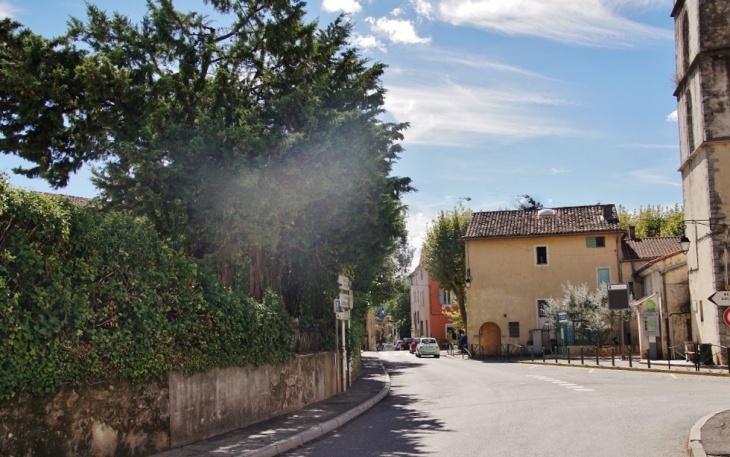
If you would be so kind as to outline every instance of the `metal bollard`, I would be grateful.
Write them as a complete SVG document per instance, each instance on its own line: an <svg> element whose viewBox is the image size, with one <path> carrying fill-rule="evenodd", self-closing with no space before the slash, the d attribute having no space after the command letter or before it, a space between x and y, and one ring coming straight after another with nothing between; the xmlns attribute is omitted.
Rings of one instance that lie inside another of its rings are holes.
<svg viewBox="0 0 730 457"><path fill-rule="evenodd" d="M612 366L616 367L615 366L615 348L612 347L611 350L611 356Z"/></svg>
<svg viewBox="0 0 730 457"><path fill-rule="evenodd" d="M670 355L667 362L668 370L671 370L671 356L673 355Z"/></svg>
<svg viewBox="0 0 730 457"><path fill-rule="evenodd" d="M581 363L583 366L584 362L584 349L581 345L581 351L580 349L581 357Z"/></svg>
<svg viewBox="0 0 730 457"><path fill-rule="evenodd" d="M546 362L546 352L544 347L543 346L542 353L542 361L545 362Z"/></svg>
<svg viewBox="0 0 730 457"><path fill-rule="evenodd" d="M632 366L632 357L630 349L629 349L627 353L629 364L630 369Z"/></svg>
<svg viewBox="0 0 730 457"><path fill-rule="evenodd" d="M558 363L558 360L557 347L555 347L554 346L553 351L555 358L555 363Z"/></svg>
<svg viewBox="0 0 730 457"><path fill-rule="evenodd" d="M698 343L699 344L695 344L695 367L696 371L700 372L700 361L701 363L700 356L700 344Z"/></svg>
<svg viewBox="0 0 730 457"><path fill-rule="evenodd" d="M567 356L568 364L571 364L570 349L570 347L565 348L567 349Z"/></svg>
<svg viewBox="0 0 730 457"><path fill-rule="evenodd" d="M536 361L534 359L534 346L531 346L530 349L531 354L531 358L532 362Z"/></svg>
<svg viewBox="0 0 730 457"><path fill-rule="evenodd" d="M598 367L599 363L599 349L600 348L596 347L595 358L596 356L596 364Z"/></svg>
<svg viewBox="0 0 730 457"><path fill-rule="evenodd" d="M647 357L647 364L649 369L651 369L651 365L650 350L647 349L646 353Z"/></svg>

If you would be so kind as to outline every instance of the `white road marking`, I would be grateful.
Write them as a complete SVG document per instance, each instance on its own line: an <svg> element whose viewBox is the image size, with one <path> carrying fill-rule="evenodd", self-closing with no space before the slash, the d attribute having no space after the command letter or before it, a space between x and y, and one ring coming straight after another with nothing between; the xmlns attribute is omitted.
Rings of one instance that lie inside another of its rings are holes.
<svg viewBox="0 0 730 457"><path fill-rule="evenodd" d="M577 392L591 392L595 390L590 388L579 385L572 383L551 378L539 375L527 375L527 377L555 384L564 387L571 389Z"/></svg>

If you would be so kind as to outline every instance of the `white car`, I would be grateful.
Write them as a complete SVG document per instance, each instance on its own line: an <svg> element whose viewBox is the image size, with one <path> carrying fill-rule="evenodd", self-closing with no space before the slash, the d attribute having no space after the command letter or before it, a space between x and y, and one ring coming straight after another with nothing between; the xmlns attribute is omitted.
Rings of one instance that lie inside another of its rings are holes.
<svg viewBox="0 0 730 457"><path fill-rule="evenodd" d="M434 356L436 358L440 358L440 349L437 340L434 338L421 338L416 348L416 356L420 358L420 357L428 355Z"/></svg>

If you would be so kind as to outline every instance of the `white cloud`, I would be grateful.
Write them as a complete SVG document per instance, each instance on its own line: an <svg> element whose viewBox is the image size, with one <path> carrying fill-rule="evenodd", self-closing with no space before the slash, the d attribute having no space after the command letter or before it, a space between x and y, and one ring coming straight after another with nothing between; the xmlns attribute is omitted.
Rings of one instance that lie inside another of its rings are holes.
<svg viewBox="0 0 730 457"><path fill-rule="evenodd" d="M675 110L666 116L666 120L669 122L678 122L678 112L679 111Z"/></svg>
<svg viewBox="0 0 730 457"><path fill-rule="evenodd" d="M433 15L433 5L429 1L425 0L410 0L411 4L413 4L416 12L419 17L423 17L427 19L432 19Z"/></svg>
<svg viewBox="0 0 730 457"><path fill-rule="evenodd" d="M400 19L390 19L383 17L376 19L369 17L365 20L371 24L371 29L375 32L385 34L393 43L414 44L428 43L432 39L419 37L411 21Z"/></svg>
<svg viewBox="0 0 730 457"><path fill-rule="evenodd" d="M21 11L13 5L7 2L0 1L0 18L13 17L15 14Z"/></svg>
<svg viewBox="0 0 730 457"><path fill-rule="evenodd" d="M568 126L539 111L547 106L566 105L566 102L540 94L521 91L512 87L501 91L474 87L443 84L439 86L418 86L414 85L388 86L384 109L399 122L410 122L411 126L405 133L405 143L421 143L458 146L471 144L476 137L487 137L509 139L548 136L564 136L580 134Z"/></svg>
<svg viewBox="0 0 730 457"><path fill-rule="evenodd" d="M397 8L392 11L391 10L391 15L395 17L398 17L403 15L404 14L404 10L401 8Z"/></svg>
<svg viewBox="0 0 730 457"><path fill-rule="evenodd" d="M630 46L647 39L673 39L673 31L648 26L634 21L619 14L622 7L652 7L669 4L667 0L555 0L548 2L544 0L526 0L516 1L494 0L441 0L439 4L440 19L455 25L466 25L510 35L534 36L576 45L589 46L616 47Z"/></svg>
<svg viewBox="0 0 730 457"><path fill-rule="evenodd" d="M570 170L562 168L551 167L550 169L550 173L553 175L568 173L570 172Z"/></svg>
<svg viewBox="0 0 730 457"><path fill-rule="evenodd" d="M345 13L356 13L361 10L361 6L357 0L323 0L322 7L325 11L332 12L341 11Z"/></svg>
<svg viewBox="0 0 730 457"><path fill-rule="evenodd" d="M384 44L375 37L371 35L365 36L354 33L350 41L352 45L362 49L367 49L376 48L385 53L387 49Z"/></svg>

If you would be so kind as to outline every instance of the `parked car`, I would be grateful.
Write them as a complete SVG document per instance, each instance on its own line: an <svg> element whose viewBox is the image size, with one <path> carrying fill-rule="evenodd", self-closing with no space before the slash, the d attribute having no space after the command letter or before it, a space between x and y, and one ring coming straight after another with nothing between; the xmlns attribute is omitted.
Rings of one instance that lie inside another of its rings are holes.
<svg viewBox="0 0 730 457"><path fill-rule="evenodd" d="M395 350L401 350L403 345L403 340L397 340L395 344Z"/></svg>
<svg viewBox="0 0 730 457"><path fill-rule="evenodd" d="M420 357L428 355L434 356L436 358L440 358L440 349L437 340L434 338L421 338L416 348L416 356L420 358Z"/></svg>
<svg viewBox="0 0 730 457"><path fill-rule="evenodd" d="M411 343L413 339L413 338L408 337L401 340L399 340L401 344L400 347L401 350L409 350L410 348Z"/></svg>
<svg viewBox="0 0 730 457"><path fill-rule="evenodd" d="M393 343L387 342L385 343L383 343L382 348L383 351L390 351L394 350L394 346Z"/></svg>

